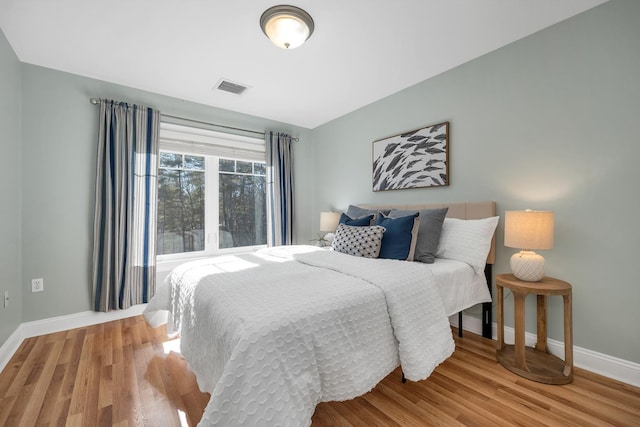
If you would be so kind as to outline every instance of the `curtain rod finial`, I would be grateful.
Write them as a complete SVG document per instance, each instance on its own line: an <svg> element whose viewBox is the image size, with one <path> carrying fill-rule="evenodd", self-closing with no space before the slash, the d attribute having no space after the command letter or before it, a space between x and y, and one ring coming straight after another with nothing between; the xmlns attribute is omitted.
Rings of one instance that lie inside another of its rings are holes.
<svg viewBox="0 0 640 427"><path fill-rule="evenodd" d="M94 105L96 105L100 103L100 99L98 98L90 98L90 103Z"/></svg>

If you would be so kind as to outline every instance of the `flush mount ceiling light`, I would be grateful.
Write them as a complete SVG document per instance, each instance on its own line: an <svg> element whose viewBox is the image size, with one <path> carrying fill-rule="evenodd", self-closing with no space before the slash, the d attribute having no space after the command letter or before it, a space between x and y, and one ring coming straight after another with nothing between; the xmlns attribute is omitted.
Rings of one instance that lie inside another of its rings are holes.
<svg viewBox="0 0 640 427"><path fill-rule="evenodd" d="M267 9L262 15L260 19L260 26L267 37L277 46L284 49L292 49L300 46L310 37L314 30L314 22L311 16L303 10L297 7L289 5L278 5Z"/></svg>

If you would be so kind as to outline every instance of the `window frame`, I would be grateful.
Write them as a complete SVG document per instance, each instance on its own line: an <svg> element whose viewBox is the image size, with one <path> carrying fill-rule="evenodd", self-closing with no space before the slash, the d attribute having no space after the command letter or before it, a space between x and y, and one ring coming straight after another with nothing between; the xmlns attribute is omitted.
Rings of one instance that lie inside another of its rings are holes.
<svg viewBox="0 0 640 427"><path fill-rule="evenodd" d="M262 163L266 161L265 148L265 141L261 139L219 132L206 129L192 127L161 122L159 138L160 146L159 151L190 155L201 156L205 158L204 178L205 190L204 222L205 234L203 251L196 251L156 255L158 265L204 258L217 255L254 251L268 246L266 244L227 248L219 248L220 237L219 232L220 223L219 218L219 158Z"/></svg>

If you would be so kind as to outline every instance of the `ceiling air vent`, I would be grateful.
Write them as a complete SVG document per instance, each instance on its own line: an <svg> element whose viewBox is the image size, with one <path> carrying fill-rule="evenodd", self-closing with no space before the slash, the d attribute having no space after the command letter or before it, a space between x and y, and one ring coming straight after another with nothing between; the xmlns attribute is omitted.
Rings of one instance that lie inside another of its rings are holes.
<svg viewBox="0 0 640 427"><path fill-rule="evenodd" d="M221 79L216 85L216 89L228 92L239 95L243 93L248 87L244 85L231 81L227 79Z"/></svg>

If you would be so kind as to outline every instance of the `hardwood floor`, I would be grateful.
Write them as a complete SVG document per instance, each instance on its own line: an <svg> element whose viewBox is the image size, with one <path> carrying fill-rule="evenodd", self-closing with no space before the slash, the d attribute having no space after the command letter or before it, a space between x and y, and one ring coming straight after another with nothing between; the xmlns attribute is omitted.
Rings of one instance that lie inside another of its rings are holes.
<svg viewBox="0 0 640 427"><path fill-rule="evenodd" d="M0 375L0 425L9 426L192 426L197 424L210 396L198 390L194 377L180 355L168 349L178 341L170 341L162 329L152 330L140 315L133 318L31 338L24 342ZM311 426L414 426L441 425L502 426L523 425L640 426L640 389L576 368L573 383L562 386L541 384L516 376L495 361L495 342L466 332L463 339L456 338L456 352L425 381L401 383L399 369L389 375L373 391L353 400L318 404Z"/></svg>

